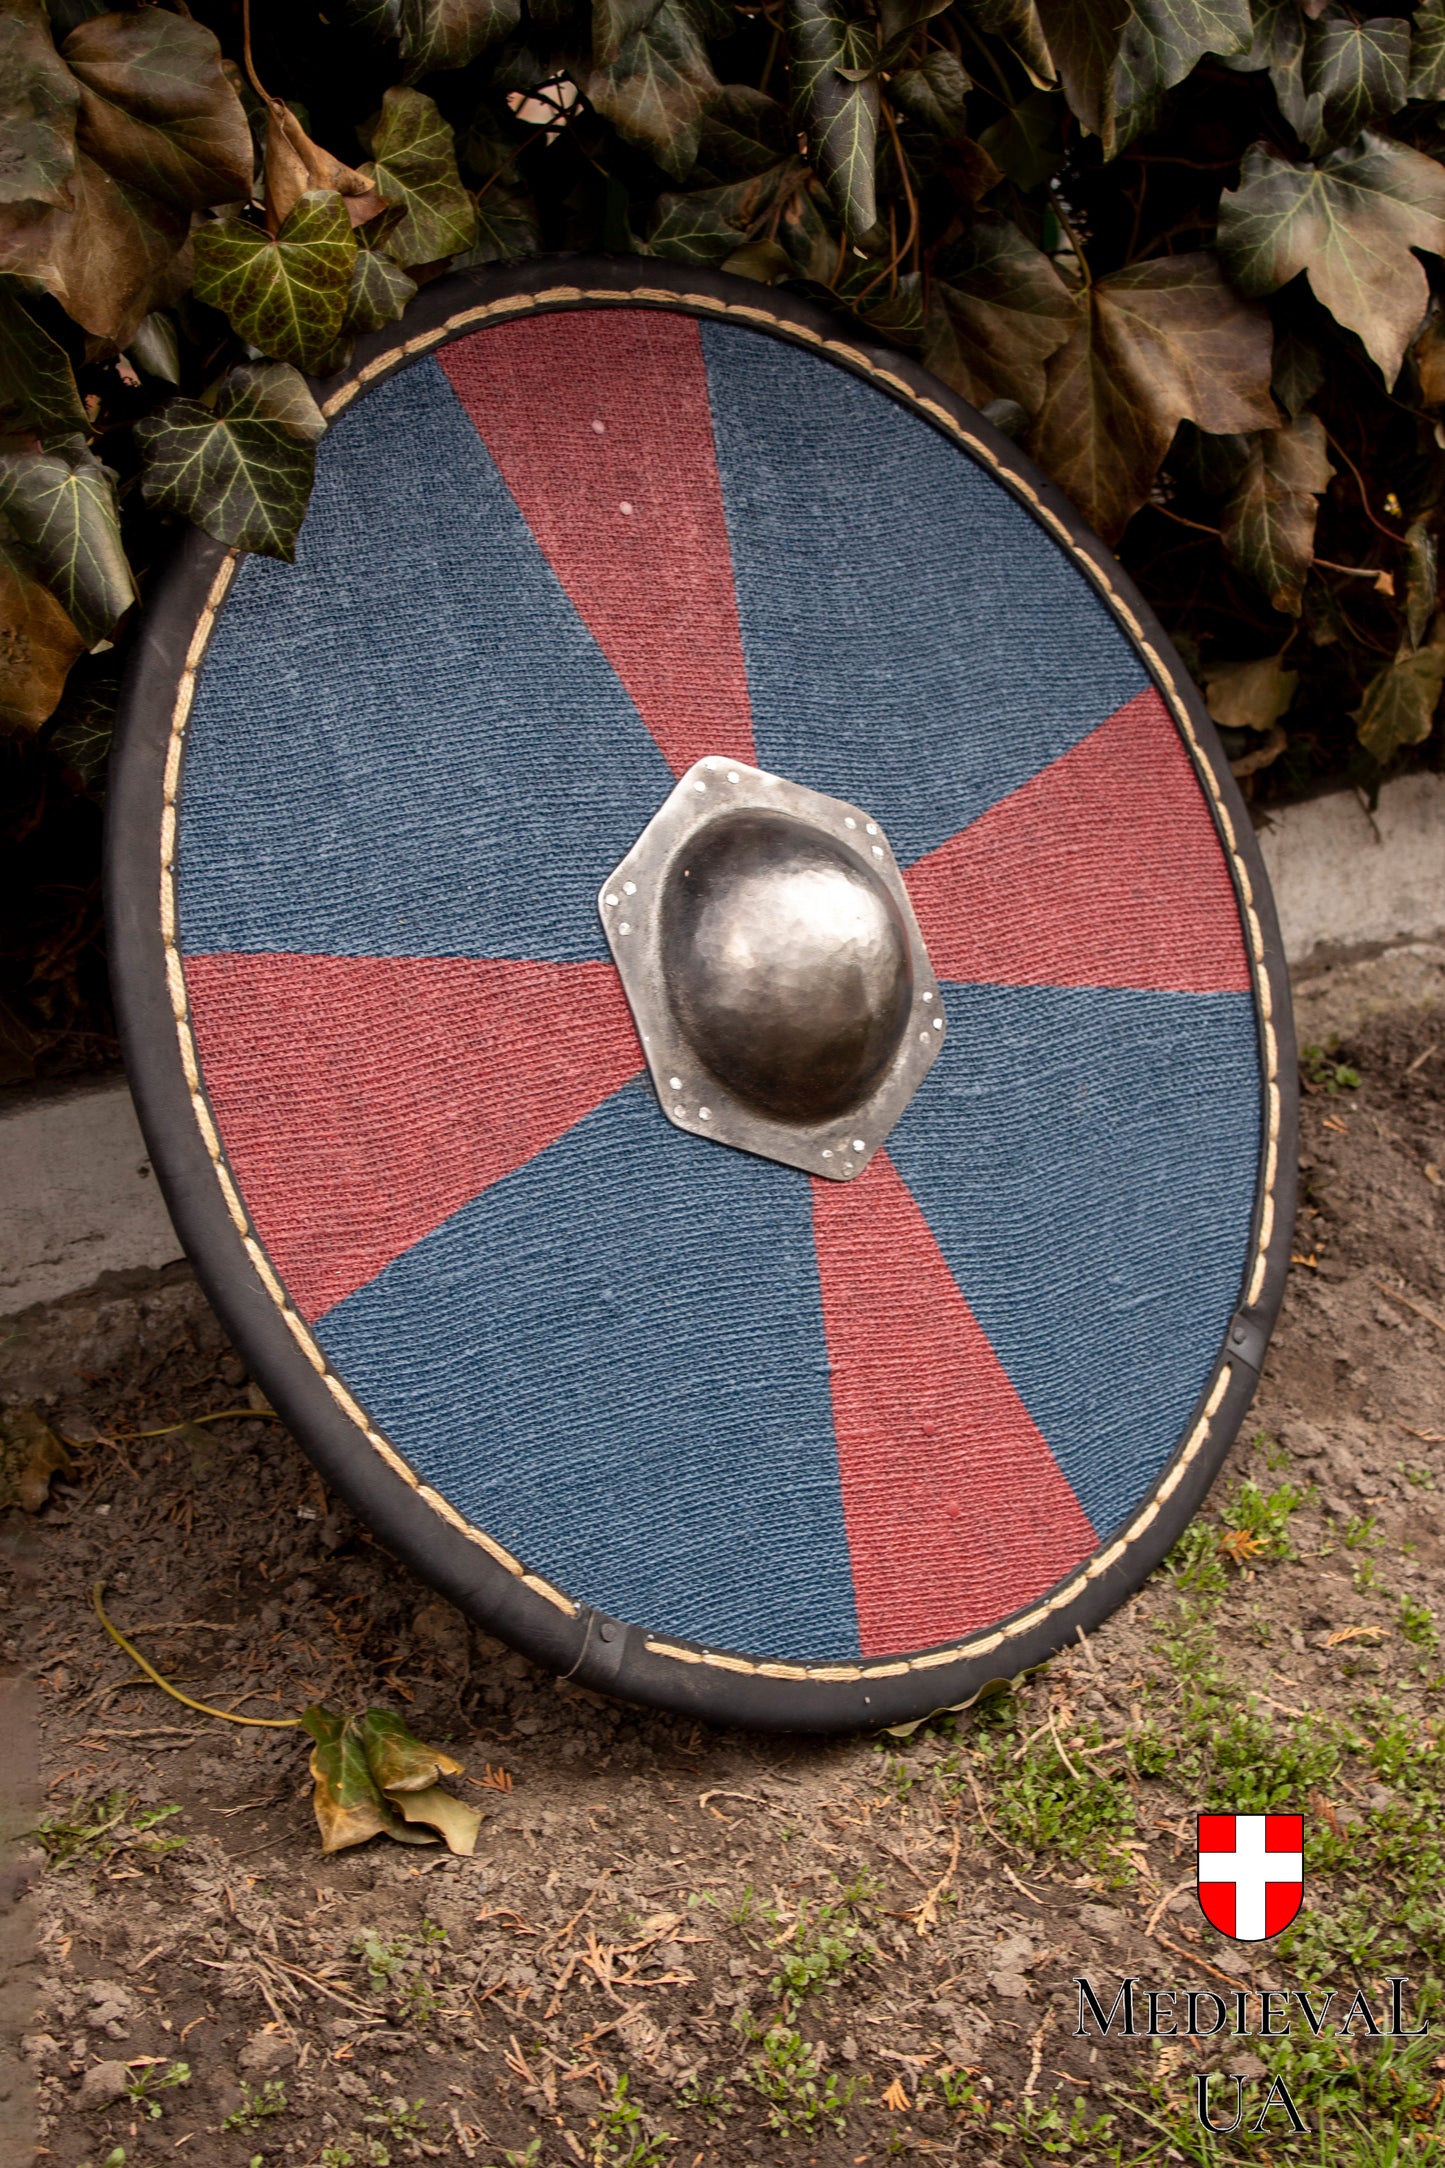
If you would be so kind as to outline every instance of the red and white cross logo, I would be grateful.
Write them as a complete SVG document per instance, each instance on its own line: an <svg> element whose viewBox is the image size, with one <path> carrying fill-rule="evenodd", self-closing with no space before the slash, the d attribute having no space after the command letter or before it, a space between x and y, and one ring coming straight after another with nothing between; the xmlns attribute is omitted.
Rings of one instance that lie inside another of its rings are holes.
<svg viewBox="0 0 1445 2168"><path fill-rule="evenodd" d="M1223 1933L1240 1941L1262 1941L1279 1933L1297 1916L1303 1896L1303 1816L1284 1814L1215 1814L1198 1815L1198 1898L1206 1918Z"/></svg>

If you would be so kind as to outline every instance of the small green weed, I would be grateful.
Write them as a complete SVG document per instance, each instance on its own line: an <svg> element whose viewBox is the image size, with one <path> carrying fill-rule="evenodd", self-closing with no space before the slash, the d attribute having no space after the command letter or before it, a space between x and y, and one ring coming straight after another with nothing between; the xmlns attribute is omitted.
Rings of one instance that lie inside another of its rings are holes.
<svg viewBox="0 0 1445 2168"><path fill-rule="evenodd" d="M323 2146L318 2159L318 2168L391 2168L391 2153L382 2140L366 2134L343 2142L333 2142Z"/></svg>
<svg viewBox="0 0 1445 2168"><path fill-rule="evenodd" d="M190 2067L184 2060L168 2064L156 2063L134 2070L127 2082L127 2097L134 2106L153 2120L161 2117L163 2109L156 2095L171 2088L189 2086L192 2075Z"/></svg>
<svg viewBox="0 0 1445 2168"><path fill-rule="evenodd" d="M240 2106L224 2119L222 2127L229 2130L248 2130L256 2127L259 2123L287 2112L288 2104L284 2082L268 2078L257 2090L247 2081L241 2081L242 2101Z"/></svg>
<svg viewBox="0 0 1445 2168"><path fill-rule="evenodd" d="M118 1787L105 1794L82 1797L63 1810L41 1821L34 1833L52 1868L62 1868L83 1860L102 1866L121 1853L137 1853L157 1857L185 1846L183 1837L155 1835L156 1826L181 1810L177 1805L144 1808L133 1795Z"/></svg>
<svg viewBox="0 0 1445 2168"><path fill-rule="evenodd" d="M365 2114L362 2119L366 2124L377 2126L389 2137L399 2142L407 2138L423 2133L428 2125L422 2112L426 2105L425 2098L420 2098L410 2105L400 2096L393 2101Z"/></svg>
<svg viewBox="0 0 1445 2168"><path fill-rule="evenodd" d="M1338 1061L1333 1053L1314 1044L1300 1048L1300 1066L1302 1081L1308 1093L1334 1095L1341 1091L1358 1089L1362 1080L1359 1071Z"/></svg>
<svg viewBox="0 0 1445 2168"><path fill-rule="evenodd" d="M385 1995L401 2017L423 2028L437 2012L441 1949L447 1944L446 1930L424 1919L421 1932L423 1950L418 1953L408 1935L386 1940L371 1929L361 1930L354 1938L350 1950L365 1966L368 1983L374 1993Z"/></svg>
<svg viewBox="0 0 1445 2168"><path fill-rule="evenodd" d="M612 2097L594 2123L591 2145L591 2168L658 2168L665 2151L674 2141L664 2130L649 2138L642 2129L643 2109L629 2097L629 2078L624 2074L618 2077Z"/></svg>
<svg viewBox="0 0 1445 2168"><path fill-rule="evenodd" d="M769 1983L769 1992L796 2000L816 1992L838 1978L854 1959L873 1955L870 1945L859 1946L859 1927L840 1906L824 1904L812 1910L804 1905L777 1959L779 1969Z"/></svg>
<svg viewBox="0 0 1445 2168"><path fill-rule="evenodd" d="M761 2034L758 2050L745 2069L745 2082L768 2103L770 2125L779 2133L824 2125L840 2130L859 2085L856 2079L841 2081L835 2074L824 2072L824 2051L781 2020L768 2026Z"/></svg>
<svg viewBox="0 0 1445 2168"><path fill-rule="evenodd" d="M1428 1650L1434 1650L1439 1643L1433 1611L1423 1603L1405 1595L1400 1598L1398 1613L1398 1630L1404 1640Z"/></svg>

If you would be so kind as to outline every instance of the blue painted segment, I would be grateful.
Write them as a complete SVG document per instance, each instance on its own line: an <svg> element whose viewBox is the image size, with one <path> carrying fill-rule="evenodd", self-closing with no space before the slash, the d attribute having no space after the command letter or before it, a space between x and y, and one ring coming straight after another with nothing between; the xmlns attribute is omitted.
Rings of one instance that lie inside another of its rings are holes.
<svg viewBox="0 0 1445 2168"><path fill-rule="evenodd" d="M256 556L245 561L211 642L188 735L179 855L182 943L189 952L225 950L586 960L605 957L595 893L675 781L623 688L558 583L437 362L426 358L360 400L322 440L314 493L294 568Z"/></svg>
<svg viewBox="0 0 1445 2168"><path fill-rule="evenodd" d="M887 1144L997 1356L1104 1540L1140 1505L1172 1454L1218 1355L1240 1295L1258 1176L1260 1087L1255 1019L1250 995L945 985L949 1032L940 1058Z"/></svg>
<svg viewBox="0 0 1445 2168"><path fill-rule="evenodd" d="M1007 490L932 427L866 383L804 351L734 327L703 323L702 332L759 763L813 788L857 801L880 821L904 864L938 846L1085 736L1149 682L1141 662L1085 578Z"/></svg>
<svg viewBox="0 0 1445 2168"><path fill-rule="evenodd" d="M627 1085L544 1153L482 1194L319 1321L317 1338L351 1389L416 1470L468 1517L569 1594L648 1628L759 1656L820 1660L856 1654L858 1633L836 1455L808 1181L793 1171L686 1136L667 1123L648 1084Z"/></svg>

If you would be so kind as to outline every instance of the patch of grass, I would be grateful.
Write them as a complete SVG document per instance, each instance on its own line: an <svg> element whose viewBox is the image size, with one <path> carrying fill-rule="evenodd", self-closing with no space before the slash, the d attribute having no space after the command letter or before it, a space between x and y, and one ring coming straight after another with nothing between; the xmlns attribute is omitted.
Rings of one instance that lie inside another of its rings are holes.
<svg viewBox="0 0 1445 2168"><path fill-rule="evenodd" d="M178 1804L147 1808L121 1787L104 1794L83 1796L37 1825L34 1835L52 1868L64 1868L81 1861L103 1866L121 1853L158 1857L185 1846L184 1837L156 1834L157 1825L180 1811Z"/></svg>
<svg viewBox="0 0 1445 2168"><path fill-rule="evenodd" d="M241 2081L242 2102L239 2107L223 2120L222 2129L243 2131L255 2128L259 2123L286 2113L288 2104L285 2086L281 2080L266 2079L257 2090L247 2081Z"/></svg>
<svg viewBox="0 0 1445 2168"><path fill-rule="evenodd" d="M1116 1887L1133 1872L1120 1842L1133 1834L1137 1813L1120 1765L1111 1771L1092 1750L1104 1746L1103 1734L1095 1720L1067 1725L1067 1745L1025 1698L1011 1691L994 1696L982 1711L974 1733L972 1762L990 1803L990 1816L1003 1839L1031 1853L1052 1849L1098 1870ZM957 1756L946 1756L939 1765L940 1779L962 1793L967 1780L958 1775Z"/></svg>
<svg viewBox="0 0 1445 2168"><path fill-rule="evenodd" d="M1197 1598L1218 1597L1230 1583L1229 1567L1242 1568L1293 1558L1296 1554L1288 1534L1290 1518L1313 1494L1286 1482L1268 1491L1246 1476L1219 1506L1217 1519L1195 1518L1167 1556L1163 1567L1183 1591Z"/></svg>

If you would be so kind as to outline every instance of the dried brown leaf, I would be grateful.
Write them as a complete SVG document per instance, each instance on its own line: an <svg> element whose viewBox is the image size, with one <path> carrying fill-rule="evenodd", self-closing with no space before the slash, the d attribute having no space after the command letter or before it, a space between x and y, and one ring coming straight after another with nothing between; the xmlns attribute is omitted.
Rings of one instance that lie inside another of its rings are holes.
<svg viewBox="0 0 1445 2168"><path fill-rule="evenodd" d="M1216 662L1203 672L1203 683L1208 711L1221 728L1270 732L1291 703L1298 681L1298 672L1284 669L1279 655L1253 660Z"/></svg>
<svg viewBox="0 0 1445 2168"><path fill-rule="evenodd" d="M1265 310L1241 300L1226 283L1212 254L1193 253L1134 265L1092 285L1082 297L1077 329L1048 363L1044 401L1030 434L1029 448L1107 541L1115 540L1146 497L1180 422L1188 418L1207 432L1224 434L1273 426L1279 418L1270 394L1271 327Z"/></svg>
<svg viewBox="0 0 1445 2168"><path fill-rule="evenodd" d="M48 1501L51 1480L56 1473L69 1473L71 1463L63 1444L35 1408L17 1407L0 1416L0 1510L16 1506L28 1513L38 1513Z"/></svg>
<svg viewBox="0 0 1445 2168"><path fill-rule="evenodd" d="M372 199L377 210L383 205L369 178L336 158L307 135L289 108L281 100L273 100L268 113L265 156L265 208L268 228L274 235L304 193L315 189L332 191L348 199Z"/></svg>
<svg viewBox="0 0 1445 2168"><path fill-rule="evenodd" d="M1296 617L1301 613L1305 580L1313 559L1318 496L1327 488L1334 472L1326 454L1323 426L1315 415L1306 413L1280 427L1253 436L1244 469L1225 510L1221 531L1230 558L1255 580L1276 610Z"/></svg>
<svg viewBox="0 0 1445 2168"><path fill-rule="evenodd" d="M49 719L60 699L68 671L86 643L55 598L27 572L10 543L0 535L0 725L33 730Z"/></svg>

